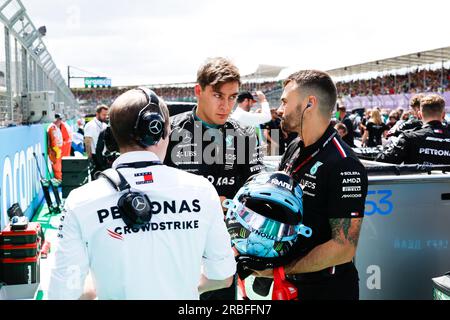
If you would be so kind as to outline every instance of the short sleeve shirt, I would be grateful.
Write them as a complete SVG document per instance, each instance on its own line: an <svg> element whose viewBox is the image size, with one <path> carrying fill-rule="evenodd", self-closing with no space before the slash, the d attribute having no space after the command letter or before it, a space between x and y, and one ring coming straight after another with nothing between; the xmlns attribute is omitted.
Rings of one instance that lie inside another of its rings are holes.
<svg viewBox="0 0 450 320"><path fill-rule="evenodd" d="M95 118L94 119L90 121L85 125L84 132L84 136L92 138L93 141L92 146L92 153L96 155L96 147L99 136L102 130L103 131L107 127L106 123L101 122Z"/></svg>
<svg viewBox="0 0 450 320"><path fill-rule="evenodd" d="M313 232L311 238L304 240L311 248L326 242L331 239L331 230L328 219L346 218L350 219L363 217L368 185L367 174L365 168L349 146L342 141L333 127L329 126L325 133L317 142L305 148L299 137L291 143L281 161L279 169L288 173L300 184L303 190L303 205L304 209L303 224L311 228Z"/></svg>

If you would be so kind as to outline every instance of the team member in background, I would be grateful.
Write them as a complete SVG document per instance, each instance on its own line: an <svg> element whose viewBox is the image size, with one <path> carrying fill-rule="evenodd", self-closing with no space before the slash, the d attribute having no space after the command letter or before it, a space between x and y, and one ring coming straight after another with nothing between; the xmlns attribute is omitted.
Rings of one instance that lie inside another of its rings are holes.
<svg viewBox="0 0 450 320"><path fill-rule="evenodd" d="M366 125L364 134L362 138L362 142L364 146L371 147L376 147L382 144L382 138L385 134L389 128L382 120L380 111L377 109L372 109L371 116Z"/></svg>
<svg viewBox="0 0 450 320"><path fill-rule="evenodd" d="M96 147L98 139L100 132L106 129L107 124L108 112L109 108L105 105L99 105L96 110L96 114L95 118L90 121L85 125L84 132L85 149L88 157L93 165L92 173L91 175L94 179L96 172L101 171L102 166L101 163L101 159L98 158L96 154Z"/></svg>
<svg viewBox="0 0 450 320"><path fill-rule="evenodd" d="M347 133L342 139L347 145L351 147L355 147L354 142L354 131L353 124L349 116L346 111L346 107L344 106L338 106L337 111L338 109L339 117L339 122L344 124L345 125L347 129Z"/></svg>
<svg viewBox="0 0 450 320"><path fill-rule="evenodd" d="M278 116L277 111L274 107L271 111L271 120L261 126L264 131L264 135L267 141L267 147L268 151L267 154L272 156L279 155L284 153L284 138L283 134L281 130L281 120Z"/></svg>
<svg viewBox="0 0 450 320"><path fill-rule="evenodd" d="M72 139L73 135L72 130L69 125L65 122L61 120L61 124L60 128L62 135L63 140L62 153L62 157L67 157L71 155L72 143Z"/></svg>
<svg viewBox="0 0 450 320"><path fill-rule="evenodd" d="M192 111L177 115L172 118L172 132L165 164L206 177L214 186L222 200L227 199L232 199L248 177L259 172L263 167L260 157L260 149L254 128L241 126L238 122L229 117L238 95L240 83L240 74L236 66L228 60L223 58L214 58L206 61L198 70L195 94L199 105ZM236 290L234 286L215 293L209 293L201 299L236 299Z"/></svg>
<svg viewBox="0 0 450 320"><path fill-rule="evenodd" d="M101 162L102 167L101 169L102 171L112 167L113 162L117 159L120 154L118 146L112 133L111 126L107 126L106 129L101 132L98 139L96 149L96 153L97 157Z"/></svg>
<svg viewBox="0 0 450 320"><path fill-rule="evenodd" d="M410 102L410 106L412 114L410 118L403 122L399 122L398 125L394 125L389 131L387 135L388 137L393 136L397 137L402 133L408 130L419 128L421 128L423 123L420 116L419 112L420 108L420 103L421 99L426 96L421 93L420 94L416 94L411 97Z"/></svg>
<svg viewBox="0 0 450 320"><path fill-rule="evenodd" d="M91 273L98 299L135 299L176 300L181 299L198 300L200 293L230 286L236 270L235 261L217 192L205 178L161 165L166 153L170 129L168 109L163 101L146 87L128 91L117 98L111 108L111 127L122 154L114 163L113 168L103 173L103 177L71 192L65 203L65 214L62 219L48 293L49 299L77 299L85 296L83 290L87 273ZM91 292L90 297L96 296Z"/></svg>
<svg viewBox="0 0 450 320"><path fill-rule="evenodd" d="M254 127L259 126L271 120L271 113L269 104L263 92L257 90L257 98L261 106L261 113L254 113L250 112L252 107L255 105L256 101L252 94L248 91L244 91L238 95L237 100L237 106L235 110L230 117L238 122L243 126L250 126Z"/></svg>
<svg viewBox="0 0 450 320"><path fill-rule="evenodd" d="M391 144L388 148L378 155L376 161L399 164L403 163L408 164L450 164L450 131L442 123L443 116L445 115L445 102L443 98L435 93L422 98L420 101L420 108L419 115L424 124L421 128L412 129L401 134L398 139Z"/></svg>
<svg viewBox="0 0 450 320"><path fill-rule="evenodd" d="M342 140L347 134L347 127L342 123L337 123L334 127L334 128L338 133Z"/></svg>
<svg viewBox="0 0 450 320"><path fill-rule="evenodd" d="M62 181L62 158L63 138L61 128L62 119L60 114L55 114L55 121L47 128L48 154L49 158L52 164L52 168L56 179Z"/></svg>
<svg viewBox="0 0 450 320"><path fill-rule="evenodd" d="M248 91L244 91L239 94L237 98L237 106L234 112L229 116L235 120L243 126L249 126L254 127L256 134L259 140L260 145L264 145L264 137L260 126L269 121L271 117L270 112L270 107L268 102L263 92L259 91L256 92L257 96L256 100L252 93ZM261 106L260 112L251 112L251 108L255 105L258 100Z"/></svg>
<svg viewBox="0 0 450 320"><path fill-rule="evenodd" d="M348 145L344 143L331 124L331 114L336 104L337 94L336 87L329 75L320 71L307 70L294 73L284 82L284 91L281 98L282 103L280 107L284 111L282 126L285 130L298 132L299 138L291 143L282 160L279 168L293 177L303 187L303 223L312 228L312 236L304 241L301 248L290 250L295 254L290 257L291 262L286 261L285 270L287 279L298 288L299 300L322 299L331 299L338 300L359 298L358 272L353 262L364 214L364 207L368 184L367 175L364 167ZM244 264L246 268L262 270L261 265L248 257L239 257L238 262ZM257 276L272 277L274 272L270 269L255 272Z"/></svg>

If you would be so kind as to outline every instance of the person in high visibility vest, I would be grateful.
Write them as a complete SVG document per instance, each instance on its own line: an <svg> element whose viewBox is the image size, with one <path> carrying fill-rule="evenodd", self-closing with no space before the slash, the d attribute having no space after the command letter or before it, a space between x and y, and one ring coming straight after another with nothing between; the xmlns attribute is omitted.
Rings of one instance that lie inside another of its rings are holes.
<svg viewBox="0 0 450 320"><path fill-rule="evenodd" d="M61 120L61 124L60 128L62 135L63 140L62 153L62 157L67 157L71 155L72 143L72 134L73 136L72 130L69 125L65 122Z"/></svg>
<svg viewBox="0 0 450 320"><path fill-rule="evenodd" d="M48 152L49 158L52 164L53 171L56 179L62 180L62 156L63 140L63 136L61 130L62 122L61 115L55 113L55 121L49 126L47 130L48 142Z"/></svg>

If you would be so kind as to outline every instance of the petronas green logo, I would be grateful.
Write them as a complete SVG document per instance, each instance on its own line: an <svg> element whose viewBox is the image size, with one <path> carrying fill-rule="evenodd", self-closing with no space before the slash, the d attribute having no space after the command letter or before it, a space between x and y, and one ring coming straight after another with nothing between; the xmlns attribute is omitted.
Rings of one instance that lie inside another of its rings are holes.
<svg viewBox="0 0 450 320"><path fill-rule="evenodd" d="M239 234L241 238L245 238L246 236L246 230L241 228Z"/></svg>
<svg viewBox="0 0 450 320"><path fill-rule="evenodd" d="M317 172L320 166L324 165L323 164L323 163L319 161L311 168L310 173L311 175L315 175Z"/></svg>
<svg viewBox="0 0 450 320"><path fill-rule="evenodd" d="M227 136L226 139L226 145L227 147L231 147L233 144L233 136Z"/></svg>

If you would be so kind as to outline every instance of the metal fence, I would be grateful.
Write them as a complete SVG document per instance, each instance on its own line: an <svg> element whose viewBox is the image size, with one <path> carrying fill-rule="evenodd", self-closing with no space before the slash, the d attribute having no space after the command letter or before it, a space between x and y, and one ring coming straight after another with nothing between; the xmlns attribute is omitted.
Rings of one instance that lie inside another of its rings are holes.
<svg viewBox="0 0 450 320"><path fill-rule="evenodd" d="M60 71L56 66L42 39L43 35L41 31L36 29L20 0L0 0L0 127L19 124L23 122L24 115L28 110L27 98L28 93L38 91L55 91L55 102L64 106L65 110L76 109L79 105L63 79Z"/></svg>

